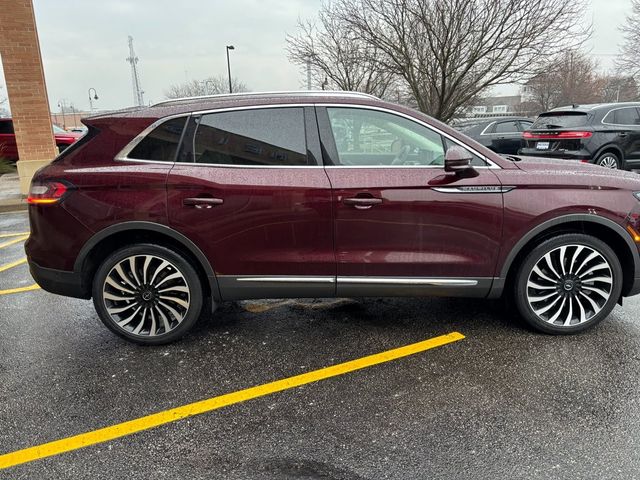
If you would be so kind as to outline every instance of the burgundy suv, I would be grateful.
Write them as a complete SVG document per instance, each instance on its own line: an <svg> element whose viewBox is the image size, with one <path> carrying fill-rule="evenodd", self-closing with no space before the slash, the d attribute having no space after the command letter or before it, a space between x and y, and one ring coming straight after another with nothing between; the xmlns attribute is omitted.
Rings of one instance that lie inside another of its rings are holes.
<svg viewBox="0 0 640 480"><path fill-rule="evenodd" d="M205 305L229 300L281 297L423 296L512 297L523 319L541 332L576 333L601 321L623 297L640 293L640 180L638 175L575 162L501 157L462 134L418 112L359 93L313 92L230 95L169 101L149 107L123 110L84 119L89 133L35 175L29 196L31 232L26 248L32 275L44 289L57 294L92 299L103 323L114 332L137 343L158 344L176 340L193 326Z"/></svg>

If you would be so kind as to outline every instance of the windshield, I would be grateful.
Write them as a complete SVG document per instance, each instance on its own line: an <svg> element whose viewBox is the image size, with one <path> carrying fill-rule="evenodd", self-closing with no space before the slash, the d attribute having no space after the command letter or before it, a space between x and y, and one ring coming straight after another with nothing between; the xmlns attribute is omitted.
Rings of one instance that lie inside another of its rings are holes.
<svg viewBox="0 0 640 480"><path fill-rule="evenodd" d="M579 127L587 125L589 116L583 112L550 112L541 114L530 128L531 130L540 129L546 129Z"/></svg>

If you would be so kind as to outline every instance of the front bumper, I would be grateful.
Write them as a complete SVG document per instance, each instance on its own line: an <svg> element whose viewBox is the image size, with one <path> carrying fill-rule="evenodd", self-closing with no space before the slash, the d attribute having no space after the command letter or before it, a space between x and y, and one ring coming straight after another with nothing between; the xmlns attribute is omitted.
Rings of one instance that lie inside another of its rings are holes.
<svg viewBox="0 0 640 480"><path fill-rule="evenodd" d="M51 293L77 298L88 299L91 297L89 289L82 284L82 276L76 272L59 270L42 267L33 261L29 260L28 262L31 274L38 285L43 289Z"/></svg>

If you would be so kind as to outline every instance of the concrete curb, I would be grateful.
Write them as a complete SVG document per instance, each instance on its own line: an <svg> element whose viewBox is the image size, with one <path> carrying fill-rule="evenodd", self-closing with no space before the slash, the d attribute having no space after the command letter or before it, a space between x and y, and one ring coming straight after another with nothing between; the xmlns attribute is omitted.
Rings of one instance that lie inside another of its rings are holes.
<svg viewBox="0 0 640 480"><path fill-rule="evenodd" d="M16 199L0 200L0 213L15 212L25 211L28 210L28 205L24 198L14 198Z"/></svg>

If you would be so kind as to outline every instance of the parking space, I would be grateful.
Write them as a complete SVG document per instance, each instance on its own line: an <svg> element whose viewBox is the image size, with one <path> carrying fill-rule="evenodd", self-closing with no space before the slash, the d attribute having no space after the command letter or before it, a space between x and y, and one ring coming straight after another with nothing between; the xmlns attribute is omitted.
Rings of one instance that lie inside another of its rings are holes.
<svg viewBox="0 0 640 480"><path fill-rule="evenodd" d="M212 319L206 319L182 341L171 346L144 348L124 342L101 325L90 301L62 298L35 288L23 259L22 234L29 230L25 213L0 214L0 364L0 455L135 419L148 415L395 349L458 331L465 339L303 385L251 399L92 446L0 470L0 478L22 479L41 478L111 478L298 478L313 479L449 478L634 478L640 467L640 350L639 299L629 299L601 325L579 336L553 337L531 333L512 320L496 302L458 299L361 299L241 302L224 304Z"/></svg>

